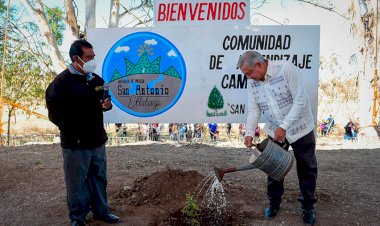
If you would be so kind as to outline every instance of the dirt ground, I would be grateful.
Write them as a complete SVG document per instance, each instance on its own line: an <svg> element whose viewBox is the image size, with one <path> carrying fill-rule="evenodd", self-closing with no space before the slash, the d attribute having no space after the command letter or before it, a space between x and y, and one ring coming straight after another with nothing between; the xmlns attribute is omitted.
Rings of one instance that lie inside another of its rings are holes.
<svg viewBox="0 0 380 226"><path fill-rule="evenodd" d="M111 210L122 218L118 225L183 225L180 211L184 205L186 193L192 193L200 204L203 195L199 193L205 177L210 174L214 166L222 167L235 166L248 161L250 153L239 144L225 144L209 145L193 143L140 143L117 147L108 147L108 194ZM63 176L61 149L57 143L47 145L32 145L16 147L0 147L0 225L68 225L65 186ZM318 202L315 209L317 220L316 225L380 225L380 149L360 144L347 144L330 149L326 144L330 141L321 140L317 152L319 171L317 190ZM266 194L266 175L259 170L255 170L226 174L223 184L227 197L227 208L223 225L302 225L300 205L297 200L299 193L295 165L285 179L285 192L281 209L277 217L269 221L262 216L267 203ZM87 222L90 225L108 225L94 220L89 214Z"/></svg>

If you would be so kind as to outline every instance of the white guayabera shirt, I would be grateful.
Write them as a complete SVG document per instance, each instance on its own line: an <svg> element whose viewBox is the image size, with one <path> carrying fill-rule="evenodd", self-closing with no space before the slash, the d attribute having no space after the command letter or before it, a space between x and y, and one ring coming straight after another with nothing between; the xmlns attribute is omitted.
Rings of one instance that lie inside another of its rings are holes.
<svg viewBox="0 0 380 226"><path fill-rule="evenodd" d="M264 81L255 81L250 79L248 83L248 114L246 128L246 136L254 137L254 132L262 114L266 119L264 130L269 136L274 137L274 131L279 127L286 129L286 139L291 143L293 143L313 130L315 126L308 96L305 90L302 80L302 75L299 69L290 62L286 62L268 61L267 73Z"/></svg>

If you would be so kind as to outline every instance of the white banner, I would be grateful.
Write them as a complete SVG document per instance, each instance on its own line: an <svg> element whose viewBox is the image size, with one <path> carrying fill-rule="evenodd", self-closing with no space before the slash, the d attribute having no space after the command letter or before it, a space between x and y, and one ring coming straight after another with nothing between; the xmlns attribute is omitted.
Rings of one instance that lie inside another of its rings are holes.
<svg viewBox="0 0 380 226"><path fill-rule="evenodd" d="M120 28L108 29L89 29L88 34L89 42L93 44L98 64L97 73L103 76L104 80L110 84L110 92L113 103L113 109L105 114L105 122L120 122L124 123L147 122L167 123L172 122L196 123L213 122L225 122L238 123L245 122L247 110L247 81L245 77L236 66L239 56L247 50L254 50L261 53L271 60L287 60L292 62L301 69L304 77L304 82L310 98L313 114L316 120L317 112L319 60L319 43L320 31L319 26L259 26L248 28L229 27L225 26L216 28L188 27L165 27L124 29Z"/></svg>
<svg viewBox="0 0 380 226"><path fill-rule="evenodd" d="M155 27L162 26L197 26L202 25L223 26L228 25L249 26L250 16L250 0L200 0L196 1L190 0L155 0L154 7L154 23Z"/></svg>

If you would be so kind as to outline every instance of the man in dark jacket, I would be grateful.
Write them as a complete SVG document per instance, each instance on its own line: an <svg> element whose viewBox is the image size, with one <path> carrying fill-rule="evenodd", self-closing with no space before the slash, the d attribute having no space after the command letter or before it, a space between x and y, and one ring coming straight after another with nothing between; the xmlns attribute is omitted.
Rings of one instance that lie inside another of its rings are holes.
<svg viewBox="0 0 380 226"><path fill-rule="evenodd" d="M85 225L85 220L87 215L91 210L95 218L110 223L115 223L119 221L119 218L109 212L106 190L107 182L107 165L105 149L105 143L108 138L103 125L103 111L111 110L112 106L109 95L103 89L104 81L100 76L94 73L96 65L94 58L95 56L92 45L88 42L84 40L77 40L71 46L69 53L72 63L50 83L46 91L46 102L48 110L49 119L59 128L64 165L65 180L67 193L67 202L69 210L69 217L73 225Z"/></svg>

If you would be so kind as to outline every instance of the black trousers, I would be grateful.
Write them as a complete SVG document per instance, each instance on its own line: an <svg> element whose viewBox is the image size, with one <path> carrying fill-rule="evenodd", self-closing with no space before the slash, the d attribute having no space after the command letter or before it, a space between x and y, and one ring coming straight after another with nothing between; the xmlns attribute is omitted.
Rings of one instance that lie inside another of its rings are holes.
<svg viewBox="0 0 380 226"><path fill-rule="evenodd" d="M299 178L299 184L301 195L298 199L301 203L303 209L308 210L312 209L317 200L315 196L316 183L317 175L317 164L315 152L316 144L315 138L314 131L311 132L297 140L297 141L291 144L286 140L286 145L285 149L289 149L289 144L293 150L296 162L298 178ZM284 192L284 180L276 181L272 178L268 176L267 187L267 195L271 206L275 207L279 206L281 202L281 198ZM277 143L281 146L285 144Z"/></svg>

